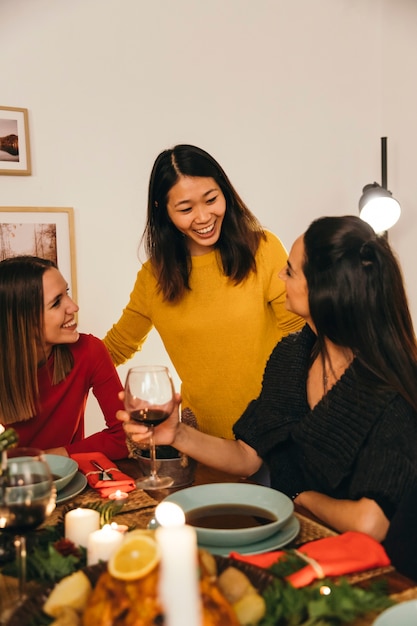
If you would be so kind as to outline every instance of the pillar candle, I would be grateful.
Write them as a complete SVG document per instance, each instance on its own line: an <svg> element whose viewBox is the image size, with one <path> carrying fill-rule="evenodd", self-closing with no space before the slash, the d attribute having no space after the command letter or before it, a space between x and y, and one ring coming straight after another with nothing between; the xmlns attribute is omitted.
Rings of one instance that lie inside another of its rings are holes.
<svg viewBox="0 0 417 626"><path fill-rule="evenodd" d="M164 503L157 506L156 514L157 520L161 525L156 531L156 536L161 552L161 570L159 588L161 602L163 606L166 626L200 626L202 622L202 616L199 583L199 574L197 550L197 539L195 529L183 523L179 523L174 512L171 522L175 525L170 525L170 519L163 514L158 515L158 510Z"/></svg>
<svg viewBox="0 0 417 626"><path fill-rule="evenodd" d="M70 540L76 545L87 547L88 536L93 532L100 528L100 514L97 510L78 508L70 511L65 515L65 538Z"/></svg>
<svg viewBox="0 0 417 626"><path fill-rule="evenodd" d="M114 529L109 524L105 524L101 530L97 530L89 535L87 546L87 565L93 565L101 561L108 561L117 548L120 546L124 539L124 534Z"/></svg>

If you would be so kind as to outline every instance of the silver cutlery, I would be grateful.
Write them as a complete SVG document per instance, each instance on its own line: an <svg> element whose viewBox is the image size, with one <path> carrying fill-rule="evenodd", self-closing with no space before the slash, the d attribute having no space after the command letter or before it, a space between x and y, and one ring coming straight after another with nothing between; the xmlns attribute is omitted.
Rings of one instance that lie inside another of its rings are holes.
<svg viewBox="0 0 417 626"><path fill-rule="evenodd" d="M113 476L110 472L106 470L97 462L93 460L92 459L91 464L98 469L101 473L100 480L114 480Z"/></svg>

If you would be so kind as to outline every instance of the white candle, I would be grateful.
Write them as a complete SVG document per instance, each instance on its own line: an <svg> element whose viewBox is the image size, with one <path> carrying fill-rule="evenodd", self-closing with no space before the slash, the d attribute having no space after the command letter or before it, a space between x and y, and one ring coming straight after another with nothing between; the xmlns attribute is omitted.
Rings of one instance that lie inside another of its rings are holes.
<svg viewBox="0 0 417 626"><path fill-rule="evenodd" d="M97 510L78 508L68 512L65 516L65 538L71 540L75 545L87 547L88 536L93 532L100 528L100 514Z"/></svg>
<svg viewBox="0 0 417 626"><path fill-rule="evenodd" d="M120 546L124 539L124 534L114 529L109 524L105 524L101 530L97 530L89 535L87 546L87 565L93 565L101 561L108 561L117 548Z"/></svg>
<svg viewBox="0 0 417 626"><path fill-rule="evenodd" d="M163 606L166 626L200 626L202 622L201 601L200 597L197 550L197 541L195 529L184 524L185 518L181 508L172 503L161 503L156 510L156 517L161 526L156 531L156 538L161 550L161 570L159 586L160 599Z"/></svg>

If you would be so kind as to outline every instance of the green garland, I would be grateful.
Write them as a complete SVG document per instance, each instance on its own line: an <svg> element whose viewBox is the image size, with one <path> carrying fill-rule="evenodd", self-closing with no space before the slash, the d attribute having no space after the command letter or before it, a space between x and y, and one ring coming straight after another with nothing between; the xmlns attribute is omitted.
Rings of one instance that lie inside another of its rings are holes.
<svg viewBox="0 0 417 626"><path fill-rule="evenodd" d="M281 560L268 569L277 579L262 592L266 603L266 614L257 626L340 626L350 623L358 617L371 612L379 612L394 604L387 594L387 586L384 581L373 584L367 589L352 585L344 577L338 581L325 579L298 590L283 578L305 566L305 561L289 549ZM27 558L27 579L48 584L52 584L86 566L86 550L75 546L64 538L64 514L73 507L63 508L61 517L56 525L45 527L28 535L28 544L31 548ZM111 502L83 504L83 508L91 508L99 511L102 525L110 522L113 517L121 511L123 504ZM47 626L53 620L41 613L33 616L30 626ZM16 575L15 564L10 562L3 569L3 574Z"/></svg>
<svg viewBox="0 0 417 626"><path fill-rule="evenodd" d="M312 585L299 589L282 580L276 579L265 591L263 595L266 603L266 614L258 626L339 626L350 623L358 617L371 612L379 612L394 604L387 594L386 584L382 583L374 583L368 590L352 585L345 579L340 579L337 583L329 579L324 579Z"/></svg>
<svg viewBox="0 0 417 626"><path fill-rule="evenodd" d="M86 548L76 546L64 538L64 519L66 512L75 507L73 506L64 507L57 524L28 533L27 538L28 551L27 558L27 579L47 584L54 583L76 571L86 566ZM111 501L103 502L83 503L83 508L90 508L96 510L100 513L100 526L109 523L122 509L124 504ZM17 576L15 560L2 567L2 572L6 575Z"/></svg>
<svg viewBox="0 0 417 626"><path fill-rule="evenodd" d="M367 589L352 585L344 578L336 582L330 579L323 579L309 586L299 589L294 587L283 578L305 567L305 561L292 550L287 550L284 557L268 569L277 579L262 593L266 603L266 614L258 626L337 626L350 623L358 617L370 612L379 612L395 604L388 594L387 585L385 581L374 583Z"/></svg>

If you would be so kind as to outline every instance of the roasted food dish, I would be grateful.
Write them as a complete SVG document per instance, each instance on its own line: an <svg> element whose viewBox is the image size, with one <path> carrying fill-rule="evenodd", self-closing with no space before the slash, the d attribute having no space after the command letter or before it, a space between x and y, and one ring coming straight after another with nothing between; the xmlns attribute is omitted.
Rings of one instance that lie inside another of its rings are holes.
<svg viewBox="0 0 417 626"><path fill-rule="evenodd" d="M158 582L159 568L155 568L152 572L143 578L136 581L126 582L115 579L107 572L102 574L89 600L83 615L82 626L164 626L163 611L158 599ZM239 621L232 607L222 594L215 580L211 576L203 575L200 582L203 612L203 626L239 626Z"/></svg>
<svg viewBox="0 0 417 626"><path fill-rule="evenodd" d="M132 546L137 546L139 541L143 549L154 541L147 532L133 534L119 549L118 553L106 564L99 564L99 572L90 569L89 576L82 570L63 579L56 585L43 607L44 612L55 618L52 626L165 626L164 609L159 600L159 583L160 569L158 553L149 552L146 558L134 575L130 569L119 569L127 564L124 558L132 553ZM265 603L247 576L233 566L229 566L219 573L215 556L204 550L198 550L199 581L202 609L202 626L254 626L265 614ZM94 572L94 580L88 577ZM184 595L184 604L188 600Z"/></svg>

